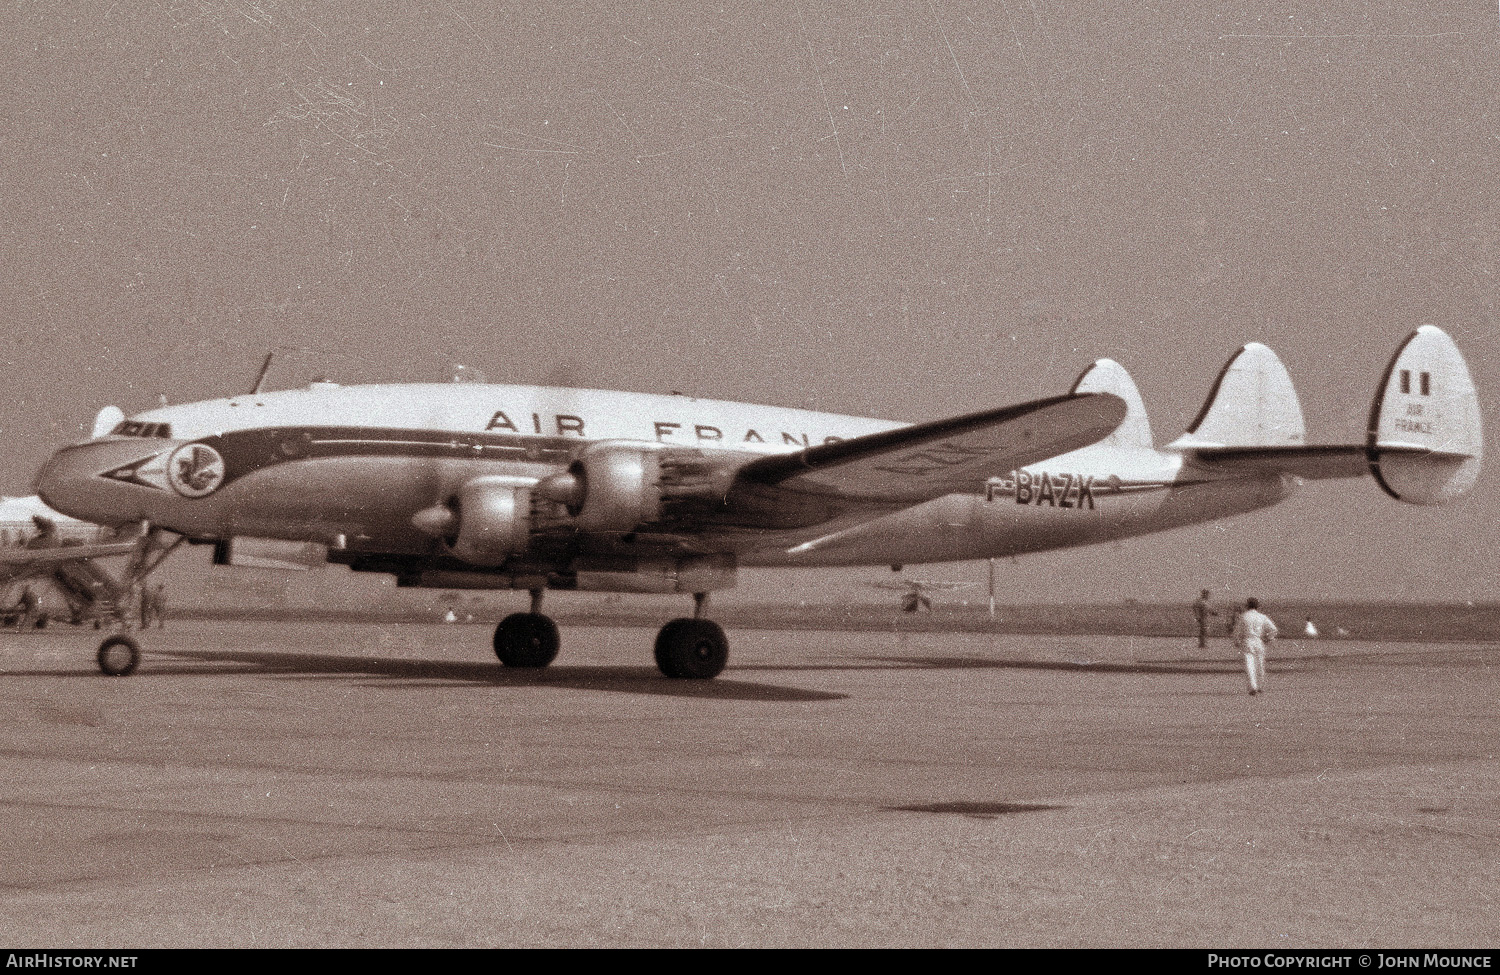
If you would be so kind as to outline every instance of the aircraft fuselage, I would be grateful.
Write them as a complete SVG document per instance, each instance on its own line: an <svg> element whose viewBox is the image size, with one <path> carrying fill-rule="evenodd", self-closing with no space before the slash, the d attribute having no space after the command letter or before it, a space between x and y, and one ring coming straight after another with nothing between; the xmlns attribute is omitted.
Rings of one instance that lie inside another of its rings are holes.
<svg viewBox="0 0 1500 975"><path fill-rule="evenodd" d="M684 456L779 454L905 426L891 421L685 397L538 387L485 385L383 385L347 387L318 383L310 387L152 409L124 421L113 435L62 449L38 475L37 490L50 505L75 517L112 525L141 520L199 540L247 536L325 543L342 552L419 559L433 552L434 538L412 526L413 516L477 477L498 476L533 482L563 469L578 452L595 443L638 444ZM1290 494L1296 480L1276 475L1234 478L1192 469L1177 452L1099 445L1080 449L979 484L973 493L954 494L876 517L771 528L710 526L690 542L693 552L726 554L745 567L920 563L987 558L1108 541L1273 505Z"/></svg>

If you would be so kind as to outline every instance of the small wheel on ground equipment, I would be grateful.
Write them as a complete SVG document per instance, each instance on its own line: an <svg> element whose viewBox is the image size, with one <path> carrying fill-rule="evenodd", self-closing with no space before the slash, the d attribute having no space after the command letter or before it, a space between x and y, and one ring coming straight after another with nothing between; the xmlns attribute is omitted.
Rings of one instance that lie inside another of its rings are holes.
<svg viewBox="0 0 1500 975"><path fill-rule="evenodd" d="M139 645L130 637L123 635L115 635L104 640L99 647L97 655L98 665L104 674L112 676L125 676L135 671L139 663L141 655Z"/></svg>

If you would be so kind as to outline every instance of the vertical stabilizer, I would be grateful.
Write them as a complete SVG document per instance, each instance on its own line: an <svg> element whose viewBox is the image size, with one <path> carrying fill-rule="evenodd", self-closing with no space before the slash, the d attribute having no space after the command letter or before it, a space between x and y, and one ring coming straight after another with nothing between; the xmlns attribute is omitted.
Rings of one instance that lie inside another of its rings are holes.
<svg viewBox="0 0 1500 975"><path fill-rule="evenodd" d="M1300 446L1305 443L1305 431L1301 407L1290 377L1277 355L1268 346L1253 342L1244 346L1228 361L1216 380L1208 398L1197 417L1184 434L1169 446L1175 450L1208 447L1267 446L1281 447Z"/></svg>
<svg viewBox="0 0 1500 975"><path fill-rule="evenodd" d="M1083 372L1070 390L1071 394L1096 393L1100 392L1113 394L1125 401L1126 417L1113 433L1098 443L1109 446L1153 448L1154 442L1147 413L1137 387L1129 373L1117 362L1107 358L1098 360Z"/></svg>
<svg viewBox="0 0 1500 975"><path fill-rule="evenodd" d="M1464 495L1476 482L1481 468L1483 448L1481 420L1477 396L1467 364L1451 338L1437 326L1425 325L1416 330L1397 351L1386 370L1371 409L1368 440L1369 470L1386 493L1400 500L1418 504L1439 504Z"/></svg>

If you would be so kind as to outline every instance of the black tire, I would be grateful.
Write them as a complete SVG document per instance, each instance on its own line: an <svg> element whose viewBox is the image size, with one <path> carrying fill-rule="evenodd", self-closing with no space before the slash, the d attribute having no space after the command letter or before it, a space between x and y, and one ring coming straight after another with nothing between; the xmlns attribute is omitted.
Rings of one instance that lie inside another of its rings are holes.
<svg viewBox="0 0 1500 975"><path fill-rule="evenodd" d="M97 655L98 665L104 674L112 676L124 676L133 673L139 664L141 654L139 646L132 638L124 635L115 635L104 640L99 647Z"/></svg>
<svg viewBox="0 0 1500 975"><path fill-rule="evenodd" d="M494 647L498 658L507 667L536 669L546 667L556 658L560 645L559 631L554 621L544 614L516 613L506 617L497 627L494 638Z"/></svg>
<svg viewBox="0 0 1500 975"><path fill-rule="evenodd" d="M728 655L728 642L723 630L718 624L710 620L681 618L671 621L660 630L655 643L655 656L658 667L665 676L676 679L713 679L725 668Z"/></svg>

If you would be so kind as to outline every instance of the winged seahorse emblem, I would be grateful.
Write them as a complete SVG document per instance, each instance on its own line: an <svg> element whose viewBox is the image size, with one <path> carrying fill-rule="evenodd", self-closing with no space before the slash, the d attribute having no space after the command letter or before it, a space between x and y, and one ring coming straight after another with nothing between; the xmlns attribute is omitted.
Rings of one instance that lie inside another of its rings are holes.
<svg viewBox="0 0 1500 975"><path fill-rule="evenodd" d="M178 449L173 455L168 466L168 478L174 489L186 497L203 497L217 489L223 481L226 466L221 455L211 447L201 444L188 444Z"/></svg>

